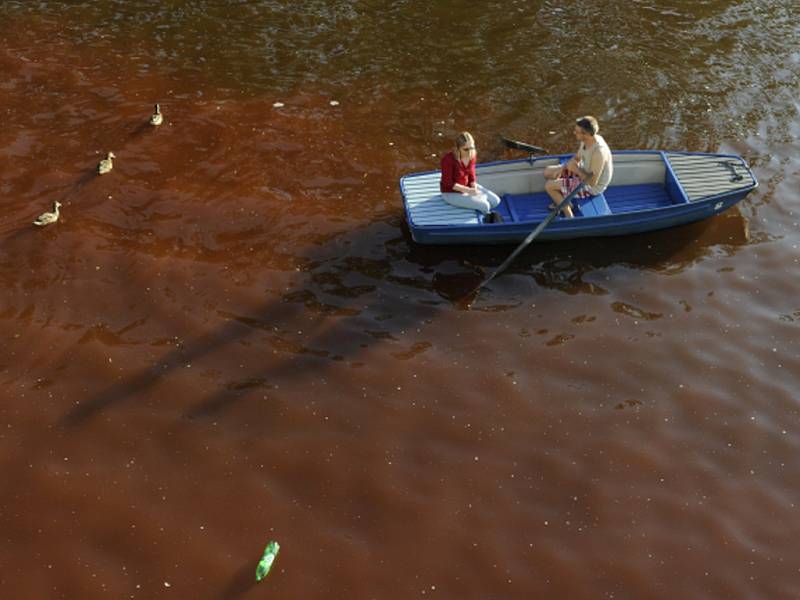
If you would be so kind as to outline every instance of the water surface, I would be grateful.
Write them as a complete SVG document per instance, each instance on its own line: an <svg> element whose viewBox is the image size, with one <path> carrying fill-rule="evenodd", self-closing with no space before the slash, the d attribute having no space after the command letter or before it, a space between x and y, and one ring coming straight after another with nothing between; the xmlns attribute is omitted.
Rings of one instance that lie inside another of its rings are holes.
<svg viewBox="0 0 800 600"><path fill-rule="evenodd" d="M800 594L798 460L798 235L800 33L790 1L577 3L532 2L170 2L42 2L0 4L0 116L0 340L0 584L8 597L21 598L617 598L797 598ZM581 114L595 114L611 147L734 152L746 157L762 185L738 207L702 223L641 236L534 245L466 311L459 299L512 248L430 248L413 244L404 225L397 182L402 173L435 168L458 130L473 131L482 161L518 157L498 144L499 132L560 152L572 151L571 122ZM283 545L271 576L256 587L254 566L269 538ZM29 224L57 199L64 204L60 222L42 230ZM98 178L93 169L109 149L118 156L112 174ZM161 102L166 122L156 130L146 124L154 102Z"/></svg>

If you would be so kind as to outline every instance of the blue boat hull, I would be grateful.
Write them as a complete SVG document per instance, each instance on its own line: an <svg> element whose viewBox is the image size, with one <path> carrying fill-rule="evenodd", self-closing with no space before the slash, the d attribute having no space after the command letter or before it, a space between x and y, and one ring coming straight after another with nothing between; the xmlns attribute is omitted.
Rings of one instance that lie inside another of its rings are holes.
<svg viewBox="0 0 800 600"><path fill-rule="evenodd" d="M741 201L750 192L745 192L722 198L716 198L690 205L656 209L652 212L645 212L593 217L591 222L562 219L552 222L538 237L539 241L563 240L587 237L618 236L641 233L683 225L702 220L724 211ZM418 228L412 231L412 238L417 242L423 244L501 244L521 242L536 226L537 222L498 224L491 228L459 227L444 226L440 227Z"/></svg>
<svg viewBox="0 0 800 600"><path fill-rule="evenodd" d="M629 164L631 168L622 177L625 184L607 189L607 214L595 214L570 219L559 217L543 230L537 240L565 240L586 237L629 235L673 227L699 221L725 211L745 198L758 184L744 160L734 155L715 155L695 153L669 153L646 151L615 152L615 163ZM466 223L437 222L428 215L447 212L447 217L438 217L438 221L456 221L467 213L455 213L452 208L439 208L428 181L435 179L435 171L401 178L407 218L413 239L420 244L508 244L521 242L547 215L547 196L542 192L519 194L501 194L504 200L500 211L506 220L498 224L483 224L478 213ZM558 164L563 156L523 161L504 161L479 167L479 180L482 170L494 177L494 189L502 187L513 176L518 187L522 177L535 178L538 172L534 163L544 159L545 164ZM647 161L641 171L651 180L645 185L635 185L637 160ZM423 198L425 205L415 211L414 197ZM657 156L665 161L660 167ZM725 166L725 160L736 167Z"/></svg>

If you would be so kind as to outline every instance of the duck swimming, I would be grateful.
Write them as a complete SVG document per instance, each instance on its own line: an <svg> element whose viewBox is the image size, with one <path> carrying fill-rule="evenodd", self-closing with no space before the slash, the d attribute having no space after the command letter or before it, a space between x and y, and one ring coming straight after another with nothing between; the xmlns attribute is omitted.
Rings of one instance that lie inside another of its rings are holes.
<svg viewBox="0 0 800 600"><path fill-rule="evenodd" d="M157 102L155 105L155 111L152 115L149 122L151 125L156 126L160 125L163 121L163 116L160 110L160 106Z"/></svg>
<svg viewBox="0 0 800 600"><path fill-rule="evenodd" d="M116 157L113 152L108 152L107 157L99 162L97 169L98 173L102 175L110 172L113 168L113 159Z"/></svg>
<svg viewBox="0 0 800 600"><path fill-rule="evenodd" d="M57 222L60 216L59 209L62 205L60 202L56 201L54 203L54 212L46 212L40 215L32 224L39 226L43 226Z"/></svg>

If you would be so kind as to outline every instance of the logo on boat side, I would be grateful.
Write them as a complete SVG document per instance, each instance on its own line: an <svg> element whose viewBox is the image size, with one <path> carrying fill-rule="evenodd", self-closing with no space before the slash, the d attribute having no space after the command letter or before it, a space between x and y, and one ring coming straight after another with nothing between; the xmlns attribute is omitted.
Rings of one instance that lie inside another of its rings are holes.
<svg viewBox="0 0 800 600"><path fill-rule="evenodd" d="M714 210L718 211L719 210L723 207L723 202L721 201L717 203L716 203L714 207Z"/></svg>

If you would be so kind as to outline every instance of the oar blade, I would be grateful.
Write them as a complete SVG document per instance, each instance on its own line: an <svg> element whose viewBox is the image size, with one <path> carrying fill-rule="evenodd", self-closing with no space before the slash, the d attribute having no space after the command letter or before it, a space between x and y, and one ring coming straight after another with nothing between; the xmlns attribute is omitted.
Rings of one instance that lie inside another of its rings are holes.
<svg viewBox="0 0 800 600"><path fill-rule="evenodd" d="M519 141L510 139L505 137L506 136L500 135L501 139L504 145L512 149L521 150L532 154L537 153L546 153L547 151L540 147L534 145Z"/></svg>

